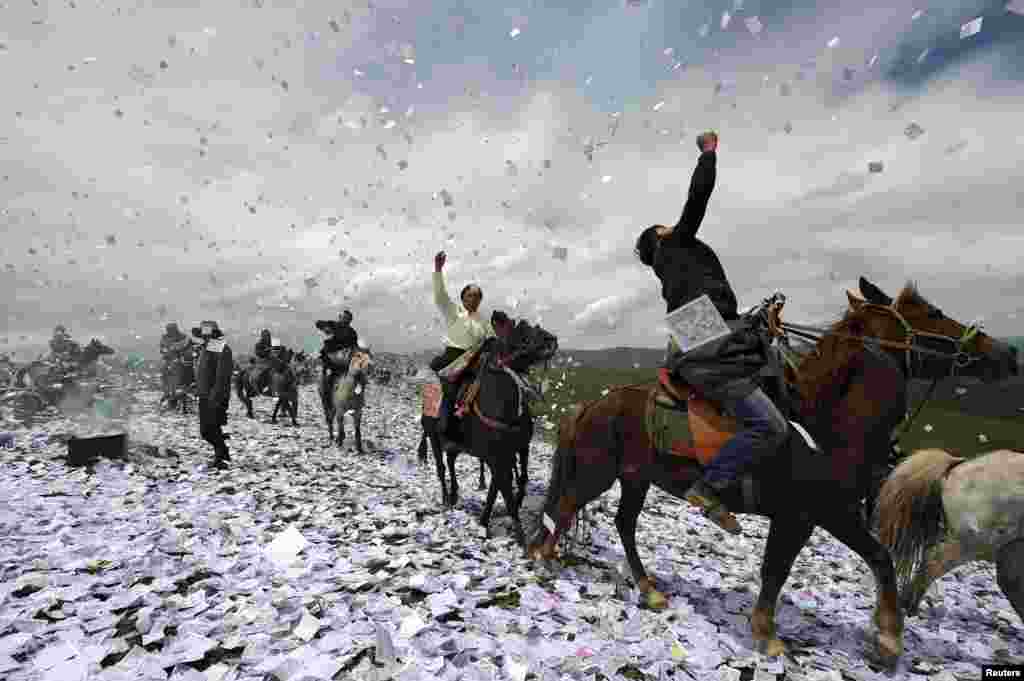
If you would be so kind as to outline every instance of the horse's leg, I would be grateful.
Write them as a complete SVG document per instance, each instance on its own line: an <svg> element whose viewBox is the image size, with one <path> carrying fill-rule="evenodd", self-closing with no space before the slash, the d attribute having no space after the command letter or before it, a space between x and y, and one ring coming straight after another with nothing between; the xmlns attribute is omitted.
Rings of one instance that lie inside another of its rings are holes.
<svg viewBox="0 0 1024 681"><path fill-rule="evenodd" d="M448 471L451 483L449 493L449 502L451 507L453 507L458 503L459 497L459 492L455 468L455 460L458 455L457 451L453 452L447 453L447 461Z"/></svg>
<svg viewBox="0 0 1024 681"><path fill-rule="evenodd" d="M478 490L484 490L487 486L485 480L484 470L485 466L483 459L479 459L479 473Z"/></svg>
<svg viewBox="0 0 1024 681"><path fill-rule="evenodd" d="M778 638L775 625L775 610L779 594L787 579L795 559L812 534L815 525L809 520L796 514L775 516L771 521L761 568L761 589L751 615L751 623L753 638L760 651L769 656L777 656L787 652L784 643Z"/></svg>
<svg viewBox="0 0 1024 681"><path fill-rule="evenodd" d="M635 536L638 518L643 508L650 485L648 481L620 478L621 498L615 519L615 523L622 543L628 564L638 588L645 598L648 606L653 609L664 609L668 604L666 597L657 590L654 582L647 574L638 553Z"/></svg>
<svg viewBox="0 0 1024 681"><path fill-rule="evenodd" d="M433 453L437 475L440 483L442 495L442 507L446 507L455 505L450 501L449 491L446 480L446 475L444 463L444 453L441 447L439 439L436 433L436 419L430 429L429 435L425 432L425 436L428 440Z"/></svg>
<svg viewBox="0 0 1024 681"><path fill-rule="evenodd" d="M354 426L356 447L356 451L360 454L364 454L361 430L362 407L358 407L353 413Z"/></svg>
<svg viewBox="0 0 1024 681"><path fill-rule="evenodd" d="M282 398L278 398L275 404L272 414L271 419L271 423L276 424L278 411L281 409Z"/></svg>
<svg viewBox="0 0 1024 681"><path fill-rule="evenodd" d="M974 559L972 555L965 554L963 547L958 537L953 535L926 549L924 556L924 568L917 571L913 579L901 596L901 605L907 614L911 616L916 615L923 597L927 592L932 583L956 568Z"/></svg>
<svg viewBox="0 0 1024 681"><path fill-rule="evenodd" d="M525 498L528 480L529 442L519 452L519 468L517 470L517 493L516 508L520 508Z"/></svg>
<svg viewBox="0 0 1024 681"><path fill-rule="evenodd" d="M862 558L871 568L876 580L877 599L874 619L878 629L877 645L879 654L886 663L894 665L903 652L903 636L904 620L899 597L895 570L889 551L870 534L861 520L858 505L851 505L846 510L838 509L819 521L821 526Z"/></svg>
<svg viewBox="0 0 1024 681"><path fill-rule="evenodd" d="M292 425L297 426L299 425L297 421L298 403L298 393L294 392L291 398L290 405L291 409Z"/></svg>
<svg viewBox="0 0 1024 681"><path fill-rule="evenodd" d="M506 505L507 510L513 521L517 540L520 545L525 547L526 541L519 515L519 508L514 491L512 470L516 464L514 458L510 458L499 463L496 470L492 466L492 482L491 489L494 490L496 481Z"/></svg>
<svg viewBox="0 0 1024 681"><path fill-rule="evenodd" d="M491 476L491 481L480 518L479 522L484 528L488 528L494 505L499 489L502 485L502 473L496 471L492 467Z"/></svg>
<svg viewBox="0 0 1024 681"><path fill-rule="evenodd" d="M996 556L997 578L997 583L1021 619L1024 620L1024 539L1018 539L1000 548Z"/></svg>
<svg viewBox="0 0 1024 681"><path fill-rule="evenodd" d="M427 460L427 444L428 436L424 427L421 434L421 439L417 449L418 455L418 460L420 464L425 464Z"/></svg>

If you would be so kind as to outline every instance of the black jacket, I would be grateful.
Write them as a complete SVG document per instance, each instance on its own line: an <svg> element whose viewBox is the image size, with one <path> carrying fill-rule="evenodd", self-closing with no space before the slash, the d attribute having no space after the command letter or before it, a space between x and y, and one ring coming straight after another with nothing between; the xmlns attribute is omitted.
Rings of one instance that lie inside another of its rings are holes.
<svg viewBox="0 0 1024 681"><path fill-rule="evenodd" d="M318 321L315 326L322 331L329 331L333 334L325 339L320 352L321 359L326 360L326 355L340 350L349 349L355 349L358 345L358 333L350 326L343 327L336 322L322 322Z"/></svg>
<svg viewBox="0 0 1024 681"><path fill-rule="evenodd" d="M655 256L654 269L662 284L662 290L668 313L706 293L733 330L731 335L703 346L685 355L677 354L667 359L669 368L714 401L730 401L744 397L756 388L755 377L765 367L767 342L762 330L749 321L739 319L737 300L716 254L707 244L695 237L705 215L716 177L716 152L703 152L700 157L692 178L688 196L680 218L670 236L663 238Z"/></svg>
<svg viewBox="0 0 1024 681"><path fill-rule="evenodd" d="M230 389L232 374L234 367L231 350L226 344L217 352L211 351L209 347L219 347L215 343L224 342L214 339L208 347L204 347L201 352L196 373L196 379L197 397L208 399L211 405L219 408L227 409L230 399Z"/></svg>
<svg viewBox="0 0 1024 681"><path fill-rule="evenodd" d="M671 234L662 240L654 261L654 269L662 284L662 293L668 313L706 293L726 321L738 319L737 300L718 257L708 245L695 237L704 218L716 179L716 152L703 152L699 159L691 181L688 196L681 215Z"/></svg>

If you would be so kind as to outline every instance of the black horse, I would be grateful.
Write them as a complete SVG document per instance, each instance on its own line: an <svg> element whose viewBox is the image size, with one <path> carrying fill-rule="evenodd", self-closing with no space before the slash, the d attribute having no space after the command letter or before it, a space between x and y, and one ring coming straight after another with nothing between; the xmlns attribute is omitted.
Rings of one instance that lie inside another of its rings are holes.
<svg viewBox="0 0 1024 681"><path fill-rule="evenodd" d="M269 371L264 367L258 366L251 357L249 367L242 367L234 376L236 394L245 407L248 418L254 418L252 397L263 395L260 376L267 370L270 395L278 398L271 416L271 423L276 423L279 410L291 420L291 426L297 426L298 388L298 381L291 364L294 354L293 350L285 349L280 355L269 362Z"/></svg>
<svg viewBox="0 0 1024 681"><path fill-rule="evenodd" d="M557 338L540 327L520 321L505 340L491 339L483 347L475 385L470 388L461 425L462 437L457 448L450 449L447 454L451 488L446 485L444 468L436 418L426 414L421 419L424 432L419 449L421 462L426 458L426 439L430 440L441 485L443 503L452 506L458 501L458 487L454 464L457 455L464 452L481 460L480 483L483 488L483 463L490 469L491 479L486 500L480 518L481 526L488 527L497 493L501 492L507 509L515 524L518 541L526 544L518 513L527 487L529 447L533 432L533 423L528 401L529 394L537 390L528 384L525 374L533 365L550 360L558 350Z"/></svg>

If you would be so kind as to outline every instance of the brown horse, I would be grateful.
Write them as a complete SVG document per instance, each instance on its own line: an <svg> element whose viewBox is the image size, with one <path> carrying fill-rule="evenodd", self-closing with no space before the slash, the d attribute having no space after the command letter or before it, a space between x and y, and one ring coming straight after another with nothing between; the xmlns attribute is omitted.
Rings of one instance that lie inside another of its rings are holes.
<svg viewBox="0 0 1024 681"><path fill-rule="evenodd" d="M871 468L887 461L890 434L905 416L906 384L910 375L931 376L952 372L955 366L992 378L1011 372L1009 348L975 330L947 318L908 285L894 302L862 278L861 291L867 300L851 293L849 310L802 360L792 378L793 409L813 438L792 433L777 455L761 462L723 497L730 508L772 519L761 569L762 586L751 617L753 637L768 655L779 655L786 650L775 629L775 605L795 559L817 525L826 530L869 563L876 579L878 594L875 621L879 629L877 643L882 657L892 662L903 653L903 623L893 562L888 552L867 530L859 509L871 480ZM667 601L646 573L636 549L636 523L651 483L679 498L702 471L700 460L708 461L737 427L732 419L663 373L661 382L616 388L599 400L581 406L562 422L540 529L527 554L536 559L556 558L556 544L579 510L619 481L622 493L615 521L634 579L650 607L666 607ZM665 417L666 410L676 410L675 420ZM757 315L768 317L763 306Z"/></svg>

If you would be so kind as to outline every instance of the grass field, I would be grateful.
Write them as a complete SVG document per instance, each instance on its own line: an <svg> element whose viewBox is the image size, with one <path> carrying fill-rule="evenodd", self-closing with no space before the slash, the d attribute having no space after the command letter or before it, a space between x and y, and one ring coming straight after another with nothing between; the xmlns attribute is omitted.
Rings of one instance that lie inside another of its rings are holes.
<svg viewBox="0 0 1024 681"><path fill-rule="evenodd" d="M986 418L965 414L959 410L956 403L935 401L928 404L917 417L909 430L900 440L903 451L908 453L916 449L933 447L946 449L967 457L1000 448L1024 450L1024 415L1017 418ZM538 379L546 376L548 383L545 402L535 407L535 415L544 416L557 425L561 416L572 404L599 398L603 390L615 386L656 381L655 371L649 368L629 369L552 368L545 374L542 370L535 375ZM547 441L553 443L557 428L539 428ZM980 441L979 436L984 436L985 441ZM925 430L928 424L932 430Z"/></svg>

